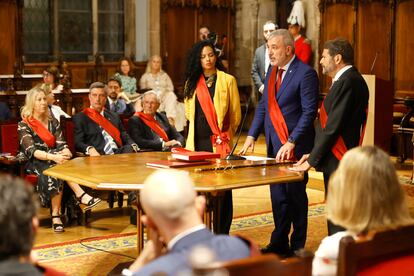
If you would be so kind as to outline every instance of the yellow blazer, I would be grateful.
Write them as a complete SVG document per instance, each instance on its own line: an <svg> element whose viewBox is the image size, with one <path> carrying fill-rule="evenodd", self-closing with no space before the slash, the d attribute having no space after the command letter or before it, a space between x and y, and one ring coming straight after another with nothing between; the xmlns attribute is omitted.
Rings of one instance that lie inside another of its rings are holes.
<svg viewBox="0 0 414 276"><path fill-rule="evenodd" d="M230 125L229 129L230 143L230 147L232 147L232 141L233 135L237 130L240 123L241 117L240 99L236 80L233 76L222 71L217 70L217 78L215 88L215 93L213 99L214 106L216 111L219 128L222 129L223 125L223 121L228 111L229 113ZM194 150L194 137L195 105L195 99L197 91L195 91L192 98L185 100L185 109L186 117L189 121L189 130L186 144L186 148L190 150ZM214 146L213 149L215 151Z"/></svg>

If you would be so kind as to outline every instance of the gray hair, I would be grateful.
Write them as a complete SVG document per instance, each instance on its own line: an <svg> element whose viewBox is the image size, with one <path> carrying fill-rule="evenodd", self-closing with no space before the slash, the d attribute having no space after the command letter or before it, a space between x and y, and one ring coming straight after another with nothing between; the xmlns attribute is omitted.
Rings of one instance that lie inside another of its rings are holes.
<svg viewBox="0 0 414 276"><path fill-rule="evenodd" d="M270 33L268 40L269 40L274 37L278 36L282 36L283 40L285 46L289 46L292 47L294 53L295 46L294 45L294 39L293 37L287 29L278 29Z"/></svg>
<svg viewBox="0 0 414 276"><path fill-rule="evenodd" d="M103 89L106 95L110 94L109 93L108 86L105 84L101 82L95 82L91 84L89 88L89 92L90 92L94 89Z"/></svg>
<svg viewBox="0 0 414 276"><path fill-rule="evenodd" d="M143 99L147 96L151 95L155 96L156 99L158 103L161 103L161 100L158 94L153 90L150 90L146 92L142 95L142 99Z"/></svg>

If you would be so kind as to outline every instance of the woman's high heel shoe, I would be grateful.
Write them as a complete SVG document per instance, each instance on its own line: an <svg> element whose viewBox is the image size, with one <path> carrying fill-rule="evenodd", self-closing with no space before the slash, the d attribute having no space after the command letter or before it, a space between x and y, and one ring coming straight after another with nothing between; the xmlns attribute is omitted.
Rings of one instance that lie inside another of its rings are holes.
<svg viewBox="0 0 414 276"><path fill-rule="evenodd" d="M100 201L101 203L101 199L92 197L87 203L83 203L82 200L82 198L88 193L84 192L81 196L77 198L79 204L85 205L85 207L81 209L83 209L83 211L87 211L91 209L96 206Z"/></svg>
<svg viewBox="0 0 414 276"><path fill-rule="evenodd" d="M53 219L55 218L59 218L60 220L61 216L62 215L53 215L51 216L52 220L52 227L54 232L57 233L63 233L64 231L64 225L61 223L53 223Z"/></svg>

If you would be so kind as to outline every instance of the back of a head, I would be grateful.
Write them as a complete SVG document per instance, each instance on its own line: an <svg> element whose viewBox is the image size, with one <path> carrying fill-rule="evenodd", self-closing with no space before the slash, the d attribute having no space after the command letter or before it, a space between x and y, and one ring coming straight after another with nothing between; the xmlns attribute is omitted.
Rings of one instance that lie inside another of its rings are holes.
<svg viewBox="0 0 414 276"><path fill-rule="evenodd" d="M32 188L25 183L22 179L16 178L9 175L0 175L0 260L12 257L27 256L29 255L33 245L35 233L32 223L33 219L36 215L37 209L37 203L35 200L33 193Z"/></svg>
<svg viewBox="0 0 414 276"><path fill-rule="evenodd" d="M141 202L146 213L155 221L159 220L168 221L178 221L181 219L186 219L187 214L195 210L194 201L195 203L196 193L191 179L187 172L172 170L159 170L152 174L145 180L143 189L140 194Z"/></svg>
<svg viewBox="0 0 414 276"><path fill-rule="evenodd" d="M327 215L335 224L339 224L347 229L356 233L360 233L371 230L377 230L396 227L409 223L411 220L405 200L404 194L398 180L395 169L389 157L385 152L378 148L373 146L364 146L355 148L347 152L341 161L337 170L332 176L329 182L329 192L327 198Z"/></svg>

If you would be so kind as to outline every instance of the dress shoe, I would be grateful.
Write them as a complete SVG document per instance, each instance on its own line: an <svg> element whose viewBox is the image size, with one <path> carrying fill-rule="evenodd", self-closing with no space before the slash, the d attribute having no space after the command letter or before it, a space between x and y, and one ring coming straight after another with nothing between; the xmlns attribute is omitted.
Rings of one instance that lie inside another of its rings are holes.
<svg viewBox="0 0 414 276"><path fill-rule="evenodd" d="M267 254L272 253L277 255L281 258L287 258L293 256L293 253L290 249L282 250L279 248L278 248L272 244L269 244L265 247L260 249L261 253L263 254Z"/></svg>

